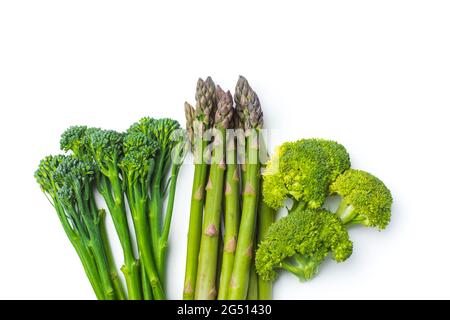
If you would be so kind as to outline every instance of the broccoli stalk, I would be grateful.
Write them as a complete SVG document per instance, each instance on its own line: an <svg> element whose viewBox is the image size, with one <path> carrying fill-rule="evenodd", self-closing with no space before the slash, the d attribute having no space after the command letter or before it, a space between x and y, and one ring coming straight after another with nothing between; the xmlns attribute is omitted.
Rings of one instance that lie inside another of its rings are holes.
<svg viewBox="0 0 450 320"><path fill-rule="evenodd" d="M235 136L227 135L226 164L225 191L224 194L225 200L224 215L224 221L225 227L221 269L219 283L218 299L223 300L227 299L230 280L234 262L239 225L240 209L240 182L239 165L237 162L237 140ZM233 124L230 128L238 129L240 127L239 120L236 112L233 113Z"/></svg>
<svg viewBox="0 0 450 320"><path fill-rule="evenodd" d="M150 235L151 239L150 244L152 247L153 257L161 283L164 283L165 258L169 233L174 200L176 188L177 177L182 160L180 158L177 141L175 137L180 126L177 121L170 119L156 119L145 117L130 127L128 133L141 133L157 144L158 150L155 154L153 159L154 165L149 183L151 195L148 206L148 218L150 229ZM168 198L169 200L164 217L163 214L163 203L168 188L169 193ZM175 164L171 159L174 152L178 158ZM170 182L168 180L168 172L171 167Z"/></svg>
<svg viewBox="0 0 450 320"><path fill-rule="evenodd" d="M117 297L111 277L111 270L108 264L106 252L103 242L100 227L101 219L98 208L96 208L93 191L93 183L96 172L96 168L94 163L80 160L71 155L63 159L55 171L54 178L60 187L57 192L57 197L60 201L64 210L74 227L80 234L85 244L90 250L95 260L101 284L103 288L104 296L106 300L111 300Z"/></svg>
<svg viewBox="0 0 450 320"><path fill-rule="evenodd" d="M258 97L252 89L245 78L241 76L236 86L235 94L236 110L246 131L245 177L244 178L245 184L243 190L242 211L235 257L228 296L229 299L236 300L241 300L246 299L250 273L250 269L253 253L253 241L254 239L257 203L260 181L260 166L259 162L258 133L263 124L262 112Z"/></svg>
<svg viewBox="0 0 450 320"><path fill-rule="evenodd" d="M54 179L56 171L59 165L66 157L62 155L56 156L48 156L41 160L38 169L35 173L35 177L42 190L49 200L54 208L66 234L78 255L81 261L86 274L98 300L104 300L105 296L96 263L89 247L86 245L88 241L82 238L85 234L80 232L72 222L68 215L67 215L61 202L57 195L60 187Z"/></svg>
<svg viewBox="0 0 450 320"><path fill-rule="evenodd" d="M168 199L167 204L162 231L159 243L159 252L157 260L159 263L159 271L163 280L165 279L165 267L168 244L169 233L170 229L174 206L175 197L177 181L181 166L186 154L185 149L184 143L179 143L173 148L172 159L172 165L170 177L170 182Z"/></svg>
<svg viewBox="0 0 450 320"><path fill-rule="evenodd" d="M256 254L256 266L259 276L263 279L268 281L276 278L276 270L282 268L292 273L298 277L300 281L306 281L312 279L318 271L319 266L326 257L331 253L331 257L337 262L345 261L352 254L352 243L349 238L347 230L338 218L332 213L322 209L303 209L299 207L287 216L279 220L271 226L265 238L260 244Z"/></svg>
<svg viewBox="0 0 450 320"><path fill-rule="evenodd" d="M139 264L134 255L130 232L128 224L124 198L122 187L122 181L119 175L119 162L122 156L122 136L119 132L84 127L86 126L76 126L68 129L62 134L60 143L62 150L67 151L71 150L79 159L94 160L101 171L97 175L97 184L98 190L104 198L110 213L123 250L124 260L124 264L121 269L125 277L129 298L133 300L142 298L140 273L139 272Z"/></svg>
<svg viewBox="0 0 450 320"><path fill-rule="evenodd" d="M381 180L369 173L361 170L350 169L338 176L336 180L330 185L330 194L336 194L341 197L341 201L336 213L345 225L360 224L369 227L376 227L382 230L389 224L391 215L391 208L393 200L389 190Z"/></svg>
<svg viewBox="0 0 450 320"><path fill-rule="evenodd" d="M122 282L121 281L118 274L113 255L112 250L107 231L106 226L106 211L103 209L99 209L100 223L100 230L101 236L104 246L107 260L110 271L110 276L112 280L115 292L116 292L118 300L125 300L127 299Z"/></svg>
<svg viewBox="0 0 450 320"><path fill-rule="evenodd" d="M225 93L220 87L217 87L218 107L215 116L215 121L214 126L215 132L212 150L212 158L208 182L206 188L206 196L203 223L203 229L198 259L198 268L195 292L195 299L200 300L210 300L215 299L217 294L216 285L216 281L219 241L219 233L221 217L223 192L224 177L226 168L225 161L226 130L229 126L233 117L233 99L230 92Z"/></svg>
<svg viewBox="0 0 450 320"><path fill-rule="evenodd" d="M204 149L206 150L208 143L203 139L203 135L207 129L211 128L214 121L214 113L216 101L215 84L209 76L205 81L199 79L197 83L196 96L196 106L195 110L189 103L185 103L185 109L187 128L194 156L194 165L195 165L192 189L190 213L188 233L185 276L183 294L183 299L188 300L193 300L195 296L195 289L197 276L198 258L200 247L202 228L203 206L204 206L206 181L208 177L209 164L203 158Z"/></svg>
<svg viewBox="0 0 450 320"><path fill-rule="evenodd" d="M147 210L149 203L148 185L152 175L154 167L154 159L159 147L157 143L150 139L143 132L130 130L125 136L123 143L124 155L120 163L120 166L125 183L125 188L130 210L134 225L139 253L144 270L150 286L147 285L147 281L143 282L144 295L148 297L153 296L157 299L164 299L165 297L161 282L159 278L152 250L149 224L147 218Z"/></svg>

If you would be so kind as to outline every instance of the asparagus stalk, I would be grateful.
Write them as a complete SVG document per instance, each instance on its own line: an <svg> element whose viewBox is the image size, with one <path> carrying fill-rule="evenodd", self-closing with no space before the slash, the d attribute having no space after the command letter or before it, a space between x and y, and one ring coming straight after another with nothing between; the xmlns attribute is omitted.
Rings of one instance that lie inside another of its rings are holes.
<svg viewBox="0 0 450 320"><path fill-rule="evenodd" d="M221 271L220 276L219 285L218 300L224 300L227 298L229 285L234 262L239 225L240 209L240 183L239 166L237 162L236 137L234 136L227 136L226 167L225 198L225 229ZM234 112L233 119L233 129L239 128L239 119L236 112Z"/></svg>
<svg viewBox="0 0 450 320"><path fill-rule="evenodd" d="M197 276L198 256L201 238L202 221L202 217L204 201L204 191L208 174L208 164L202 157L208 143L202 139L204 132L212 126L216 100L215 97L215 84L209 76L206 81L199 79L197 84L196 95L196 106L195 110L189 103L185 103L185 108L187 127L194 156L195 169L192 190L189 225L188 230L187 251L183 298L186 300L193 300L195 292L195 283Z"/></svg>
<svg viewBox="0 0 450 320"><path fill-rule="evenodd" d="M198 268L195 295L195 300L210 300L215 299L217 294L216 285L216 277L218 256L219 234L222 207L223 189L224 179L226 166L225 163L225 146L226 130L229 126L232 120L233 114L233 99L230 92L224 93L220 87L217 87L218 106L215 118L215 122L214 126L215 132L212 153L212 159L208 182L206 188L206 196L201 240L198 263Z"/></svg>
<svg viewBox="0 0 450 320"><path fill-rule="evenodd" d="M255 228L256 213L258 201L257 201L260 183L260 171L258 141L258 130L263 126L263 116L259 100L256 94L249 85L246 79L241 76L236 86L235 95L236 109L246 131L246 159L243 196L243 201L241 218L235 258L229 291L228 298L234 300L242 300L246 298L247 294L253 250L253 243Z"/></svg>

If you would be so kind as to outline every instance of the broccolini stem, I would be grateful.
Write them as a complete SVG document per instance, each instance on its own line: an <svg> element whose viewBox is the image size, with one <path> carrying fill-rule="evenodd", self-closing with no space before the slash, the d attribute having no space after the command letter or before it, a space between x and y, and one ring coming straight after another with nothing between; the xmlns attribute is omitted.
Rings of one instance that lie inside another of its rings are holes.
<svg viewBox="0 0 450 320"><path fill-rule="evenodd" d="M160 300L165 299L165 294L158 273L152 250L150 231L148 227L146 212L147 200L146 195L139 195L141 188L135 183L131 185L129 182L128 189L132 190L133 196L132 198L136 200L132 207L134 208L132 215L138 247L141 258L142 266L145 270L149 282L155 299Z"/></svg>
<svg viewBox="0 0 450 320"><path fill-rule="evenodd" d="M222 261L222 266L220 276L218 298L219 300L223 300L227 299L229 285L234 262L239 225L240 205L240 194L239 165L237 164L236 149L236 143L235 139L228 139L231 141L227 141L227 163L225 189L225 226L224 243Z"/></svg>
<svg viewBox="0 0 450 320"><path fill-rule="evenodd" d="M141 267L140 269L141 271L142 284L143 298L145 300L153 300L152 288L148 280L147 274L146 273L145 268Z"/></svg>
<svg viewBox="0 0 450 320"><path fill-rule="evenodd" d="M145 219L145 215L135 219L135 225L137 241L139 248L143 265L145 269L147 276L148 280L150 283L155 300L164 300L165 296L163 288L157 272L156 265L153 259L151 244L151 240L150 236L149 231L141 221L141 219Z"/></svg>
<svg viewBox="0 0 450 320"><path fill-rule="evenodd" d="M109 269L105 252L102 241L100 235L100 231L97 226L91 225L88 226L91 239L90 240L90 248L95 258L96 264L98 268L100 279L103 287L105 299L108 300L113 300L116 298L112 280L110 276Z"/></svg>
<svg viewBox="0 0 450 320"><path fill-rule="evenodd" d="M79 256L86 274L90 282L96 296L98 300L104 300L105 298L103 290L96 266L92 256L80 241L76 244L72 243L76 251Z"/></svg>
<svg viewBox="0 0 450 320"><path fill-rule="evenodd" d="M99 191L105 199L113 221L123 251L124 259L124 264L121 269L126 281L129 299L132 300L142 299L142 294L140 289L141 285L138 263L134 255L130 232L127 219L124 199L122 190L121 181L117 175L113 175L108 182L105 177L101 177L98 182Z"/></svg>
<svg viewBox="0 0 450 320"><path fill-rule="evenodd" d="M206 189L206 196L204 212L203 229L198 260L198 269L195 293L195 300L210 300L215 299L217 294L216 287L216 277L218 252L220 221L222 206L223 190L223 186L225 169L225 165L223 157L214 161L211 165L209 179ZM217 150L224 147L225 130L216 130L220 132L215 138L216 147L213 152L219 151L224 155L224 151Z"/></svg>
<svg viewBox="0 0 450 320"><path fill-rule="evenodd" d="M168 244L168 240L170 228L173 212L174 204L176 189L177 180L180 169L180 165L176 164L173 164L172 169L170 183L168 199L164 220L163 229L159 243L159 253L158 265L158 269L161 279L164 284L165 281L165 266L166 256Z"/></svg>
<svg viewBox="0 0 450 320"><path fill-rule="evenodd" d="M152 181L151 191L151 195L149 213L149 217L151 240L152 250L155 254L155 262L158 269L158 274L162 277L162 270L159 269L161 265L159 253L160 251L159 244L160 246L161 224L162 201L161 182L165 165L164 161L165 157L164 155L165 151L161 149L161 154L157 158L155 168L155 174Z"/></svg>
<svg viewBox="0 0 450 320"><path fill-rule="evenodd" d="M69 223L62 207L58 201L54 198L54 205L59 219L68 237L79 257L82 263L83 267L93 289L96 296L98 300L104 300L105 298L101 282L95 262L93 257L89 250L84 244L82 240L79 235L75 234Z"/></svg>
<svg viewBox="0 0 450 320"><path fill-rule="evenodd" d="M246 298L247 294L250 273L250 269L253 253L253 242L255 230L255 224L257 203L260 181L260 167L258 155L258 134L253 130L246 139L246 150L248 162L246 163L245 184L243 194L243 205L234 264L231 278L228 298L232 300L242 300Z"/></svg>
<svg viewBox="0 0 450 320"><path fill-rule="evenodd" d="M112 280L115 292L117 299L122 300L128 300L126 295L121 281L118 275L117 269L115 263L112 253L111 247L107 233L105 222L105 218L106 214L104 210L99 210L100 220L100 226L99 224L101 237L105 250L105 252L108 264L110 276Z"/></svg>
<svg viewBox="0 0 450 320"><path fill-rule="evenodd" d="M254 261L252 261L250 272L249 286L247 294L247 300L258 300L259 294L258 282L258 278L255 267Z"/></svg>

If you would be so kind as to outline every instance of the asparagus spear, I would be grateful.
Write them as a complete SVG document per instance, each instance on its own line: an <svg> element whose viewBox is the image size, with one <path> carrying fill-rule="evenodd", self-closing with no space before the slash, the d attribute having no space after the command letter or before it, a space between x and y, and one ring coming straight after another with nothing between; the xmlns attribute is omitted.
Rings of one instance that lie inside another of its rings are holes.
<svg viewBox="0 0 450 320"><path fill-rule="evenodd" d="M224 243L222 259L222 264L219 283L218 299L223 300L227 298L229 285L234 262L235 252L239 226L240 208L240 181L239 166L237 162L236 137L231 135L227 137L226 163L225 194L224 193L225 201L225 226ZM236 129L240 127L239 118L234 111L232 128Z"/></svg>
<svg viewBox="0 0 450 320"><path fill-rule="evenodd" d="M253 250L253 242L255 230L255 224L257 205L257 196L259 191L260 179L260 167L258 153L258 131L262 128L263 122L263 115L258 97L244 77L240 76L236 86L235 95L236 109L246 131L246 162L245 170L242 212L234 264L230 284L228 298L234 300L241 300L246 298L247 294Z"/></svg>
<svg viewBox="0 0 450 320"><path fill-rule="evenodd" d="M198 263L198 268L195 295L196 300L210 300L215 299L217 294L216 285L216 277L219 239L218 237L219 233L222 207L223 189L224 179L226 166L225 163L225 144L226 130L229 126L232 120L233 114L233 99L230 92L224 93L220 87L217 87L218 107L215 116L214 130L215 130L209 179L206 188L206 196L200 249Z"/></svg>
<svg viewBox="0 0 450 320"><path fill-rule="evenodd" d="M196 106L195 110L189 103L185 102L185 111L188 131L194 156L195 166L194 177L191 200L190 217L188 231L187 251L185 277L184 283L183 300L194 300L195 283L197 276L198 255L200 246L203 207L204 203L204 192L208 171L208 165L203 158L203 153L207 146L207 142L203 140L203 135L206 130L212 127L216 101L215 92L215 84L209 76L205 81L199 79L197 83L196 96Z"/></svg>

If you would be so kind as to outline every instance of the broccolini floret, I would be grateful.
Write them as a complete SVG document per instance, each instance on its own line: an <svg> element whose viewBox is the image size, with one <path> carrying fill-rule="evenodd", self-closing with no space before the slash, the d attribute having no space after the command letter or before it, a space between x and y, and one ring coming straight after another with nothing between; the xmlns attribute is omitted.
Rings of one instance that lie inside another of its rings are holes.
<svg viewBox="0 0 450 320"><path fill-rule="evenodd" d="M263 194L265 202L271 207L275 209L281 208L287 198L291 198L296 202L302 202L311 208L318 208L323 204L328 194L328 189L330 185L338 175L350 167L350 161L349 156L345 148L336 142L322 139L303 139L298 141L285 143L278 148L276 152L267 165L266 170L263 176Z"/></svg>
<svg viewBox="0 0 450 320"><path fill-rule="evenodd" d="M178 141L174 138L180 128L179 123L175 120L166 118L156 119L148 117L144 117L130 127L127 131L128 135L139 133L144 134L148 139L157 143L158 148L154 158L154 165L153 172L150 183L150 191L151 197L149 207L149 220L151 232L153 251L155 255L156 263L160 277L164 278L165 259L168 231L170 227L173 205L176 182L180 166L182 161L173 162L171 156L176 146ZM163 213L163 199L165 198L167 189L169 190L168 201L169 201L165 215ZM168 176L168 171L172 167L170 178ZM170 183L173 187L168 187ZM175 150L178 154L178 149Z"/></svg>
<svg viewBox="0 0 450 320"><path fill-rule="evenodd" d="M389 224L391 215L391 208L393 199L390 191L381 180L369 173L361 170L349 169L339 176L330 186L330 193L339 195L341 198L341 203L336 213L342 220L344 224L361 224L368 227L376 227L383 230Z"/></svg>
<svg viewBox="0 0 450 320"><path fill-rule="evenodd" d="M276 270L282 268L294 274L302 281L306 281L312 279L318 271L319 266L330 253L332 258L337 262L345 261L352 254L352 243L349 238L348 232L340 220L335 215L328 211L321 209L303 209L299 207L287 216L279 220L272 225L263 241L260 244L256 254L256 266L259 276L266 280L274 280L277 274Z"/></svg>

